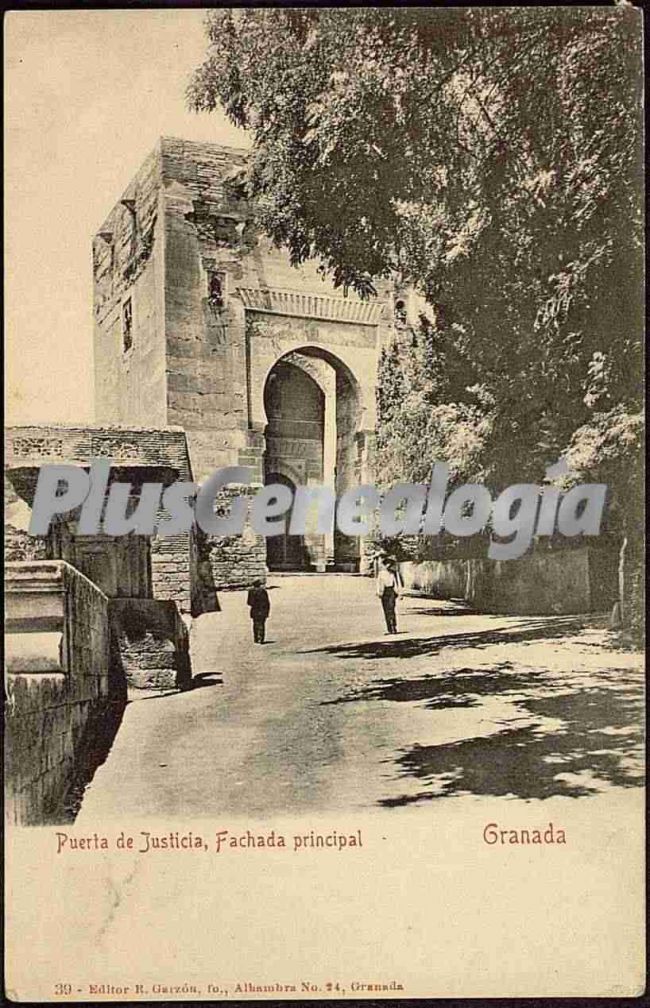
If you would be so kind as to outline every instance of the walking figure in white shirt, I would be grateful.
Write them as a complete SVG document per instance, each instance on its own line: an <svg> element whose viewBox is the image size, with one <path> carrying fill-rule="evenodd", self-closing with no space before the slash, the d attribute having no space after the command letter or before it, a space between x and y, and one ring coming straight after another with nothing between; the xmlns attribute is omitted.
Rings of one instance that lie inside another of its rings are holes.
<svg viewBox="0 0 650 1008"><path fill-rule="evenodd" d="M400 579L395 562L390 557L384 557L380 562L376 585L377 594L381 601L387 628L387 634L397 634L396 611L396 602L400 592Z"/></svg>

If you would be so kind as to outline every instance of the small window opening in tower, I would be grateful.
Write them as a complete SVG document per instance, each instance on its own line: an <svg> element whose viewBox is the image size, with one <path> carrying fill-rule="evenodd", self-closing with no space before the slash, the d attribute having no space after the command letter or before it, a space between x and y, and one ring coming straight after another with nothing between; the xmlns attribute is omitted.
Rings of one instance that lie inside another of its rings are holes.
<svg viewBox="0 0 650 1008"><path fill-rule="evenodd" d="M133 322L132 299L128 298L123 304L122 311L122 325L123 351L126 352L133 346Z"/></svg>
<svg viewBox="0 0 650 1008"><path fill-rule="evenodd" d="M211 271L208 274L208 300L211 307L215 310L221 310L225 304L225 275L219 272Z"/></svg>

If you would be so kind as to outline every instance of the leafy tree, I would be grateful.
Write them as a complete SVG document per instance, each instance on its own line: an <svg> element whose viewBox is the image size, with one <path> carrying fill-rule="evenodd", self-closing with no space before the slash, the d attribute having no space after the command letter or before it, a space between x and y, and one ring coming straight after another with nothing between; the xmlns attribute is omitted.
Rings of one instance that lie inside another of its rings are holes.
<svg viewBox="0 0 650 1008"><path fill-rule="evenodd" d="M319 257L337 284L371 296L380 278L417 289L432 307L427 317L398 330L394 344L384 350L380 370L378 454L385 479L422 479L434 458L448 458L457 478L483 478L496 489L515 481L539 480L547 466L595 426L623 469L630 445L610 432L635 423L641 408L642 339L642 269L640 17L629 4L606 8L435 8L218 10L207 17L208 52L190 87L190 104L198 110L223 106L234 122L252 131L253 157L241 184L255 200L259 225L278 243L288 247L293 263ZM588 477L599 468L596 450Z"/></svg>

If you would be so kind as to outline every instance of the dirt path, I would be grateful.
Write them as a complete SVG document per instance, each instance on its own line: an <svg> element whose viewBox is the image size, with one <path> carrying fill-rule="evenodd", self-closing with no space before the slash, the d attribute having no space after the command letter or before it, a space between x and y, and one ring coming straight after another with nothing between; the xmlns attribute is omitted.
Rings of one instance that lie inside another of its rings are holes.
<svg viewBox="0 0 650 1008"><path fill-rule="evenodd" d="M81 823L128 816L212 816L223 813L262 817L285 813L421 805L450 796L507 796L528 799L596 793L639 783L641 656L613 649L609 633L578 617L510 617L470 613L455 604L412 598L400 600L399 637L384 636L381 610L371 581L357 576L284 576L271 581L272 611L265 646L253 645L243 592L221 594L222 613L201 616L191 628L196 689L186 693L139 697L128 705L110 754L87 789L77 821Z"/></svg>

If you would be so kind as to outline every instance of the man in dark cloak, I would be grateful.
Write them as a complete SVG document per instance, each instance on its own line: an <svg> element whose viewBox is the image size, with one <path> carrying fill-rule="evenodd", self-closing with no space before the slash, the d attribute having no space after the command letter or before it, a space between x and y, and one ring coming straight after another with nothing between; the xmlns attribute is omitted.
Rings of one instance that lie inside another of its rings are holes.
<svg viewBox="0 0 650 1008"><path fill-rule="evenodd" d="M268 593L260 580L256 580L248 593L247 601L250 611L250 615L253 625L253 638L255 643L263 644L265 639L265 624L270 612L270 601Z"/></svg>

